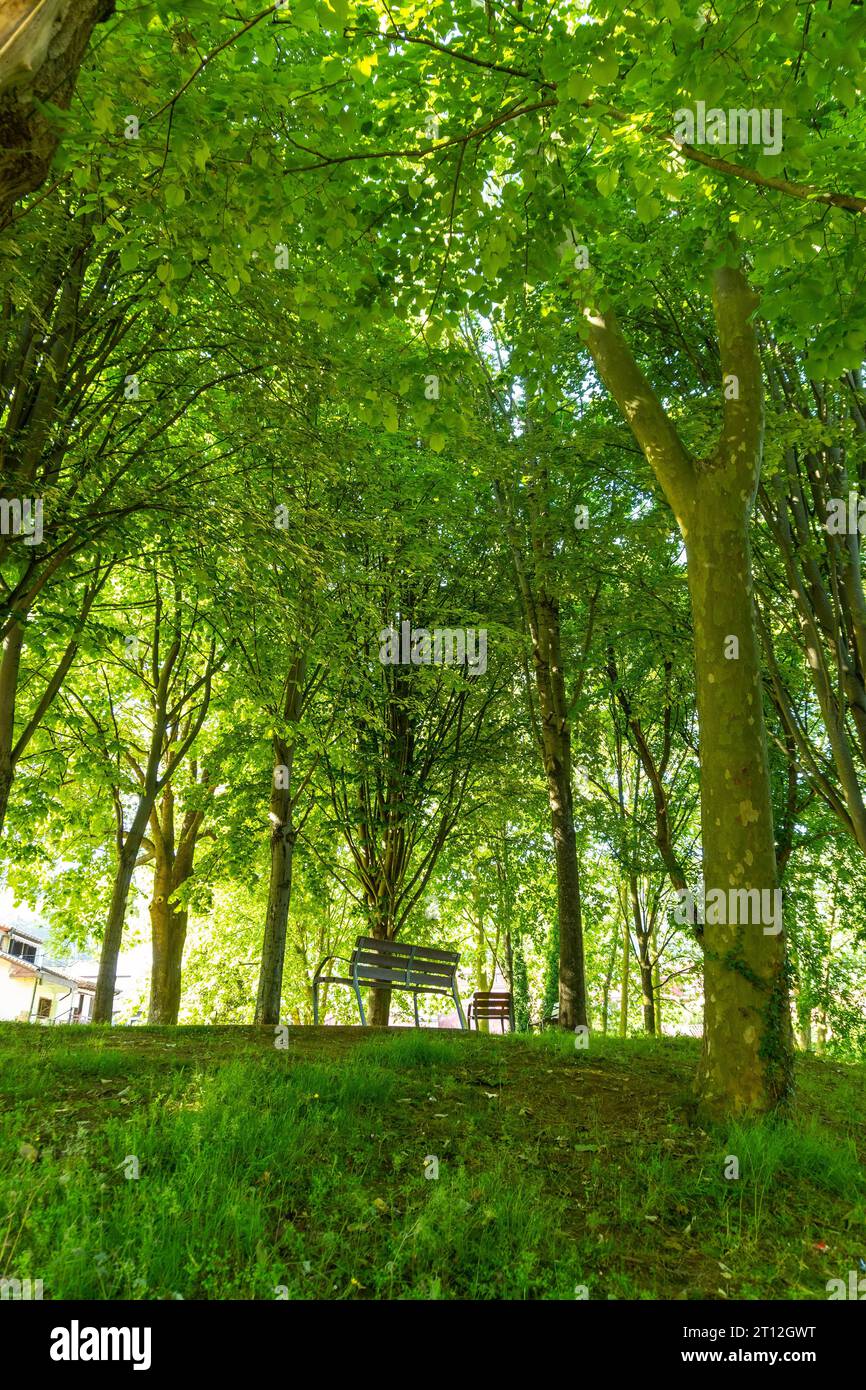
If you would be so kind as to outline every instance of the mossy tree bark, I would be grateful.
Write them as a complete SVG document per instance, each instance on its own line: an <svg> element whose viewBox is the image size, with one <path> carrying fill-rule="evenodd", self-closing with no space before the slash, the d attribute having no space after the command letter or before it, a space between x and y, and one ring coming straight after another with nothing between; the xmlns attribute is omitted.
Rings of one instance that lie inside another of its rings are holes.
<svg viewBox="0 0 866 1390"><path fill-rule="evenodd" d="M367 990L367 1021L370 1026L379 1027L388 1027L390 1019L390 1009L392 994L391 988L378 988ZM372 933L381 939L393 939L393 937L388 937L386 929Z"/></svg>
<svg viewBox="0 0 866 1390"><path fill-rule="evenodd" d="M722 428L717 446L705 459L693 459L634 358L611 310L584 309L588 342L596 368L630 426L670 504L684 538L693 618L701 773L701 811L705 886L727 896L741 889L773 893L778 885L751 568L749 523L760 475L763 439L763 381L752 318L758 303L739 268L724 266L713 274L713 304L720 350L724 403ZM771 1111L785 1099L790 1087L792 1048L784 938L781 924L738 920L704 924L704 1046L698 1081L699 1098L704 1112L717 1117Z"/></svg>
<svg viewBox="0 0 866 1390"><path fill-rule="evenodd" d="M279 1023L288 923L291 899L293 854L297 836L294 815L299 793L294 784L294 762L295 744L278 731L273 736L273 771L269 813L270 823L270 879L255 1016L255 1023L266 1025ZM299 724L306 700L306 658L298 654L291 663L283 689L281 714L283 726Z"/></svg>
<svg viewBox="0 0 866 1390"><path fill-rule="evenodd" d="M38 188L46 179L58 139L58 125L38 106L47 101L62 109L69 107L83 57L96 24L106 21L114 12L115 0L5 0L0 25L0 138L0 228L8 222L15 200Z"/></svg>
<svg viewBox="0 0 866 1390"><path fill-rule="evenodd" d="M196 848L205 816L204 809L188 810L182 820L180 838L176 838L174 792L168 785L151 815L151 841L154 859L154 879L149 909L152 929L152 967L148 1022L152 1024L177 1024L182 978L182 963L188 923L188 908L177 901L176 896L193 875ZM193 779L197 781L197 769L193 766Z"/></svg>
<svg viewBox="0 0 866 1390"><path fill-rule="evenodd" d="M152 967L148 1017L148 1023L152 1025L177 1025L181 991L182 958L188 923L188 910L170 903L171 888L170 874L155 871L153 888L154 894L149 907L152 943Z"/></svg>

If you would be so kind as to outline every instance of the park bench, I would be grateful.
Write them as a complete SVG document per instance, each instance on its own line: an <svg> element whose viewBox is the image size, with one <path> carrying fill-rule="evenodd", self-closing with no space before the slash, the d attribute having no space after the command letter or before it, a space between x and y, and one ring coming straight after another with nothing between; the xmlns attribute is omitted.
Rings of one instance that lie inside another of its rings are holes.
<svg viewBox="0 0 866 1390"><path fill-rule="evenodd" d="M361 988L385 989L412 992L416 1027L420 1026L418 1011L418 994L425 993L450 995L456 1004L461 1026L465 1030L466 1023L455 980L460 953L407 943L360 936L348 961L349 973L345 976L321 974L329 961L348 959L335 955L327 956L316 969L312 984L314 1023L318 1024L318 993L320 984L345 984L354 988L362 1025L367 1026L361 994Z"/></svg>
<svg viewBox="0 0 866 1390"><path fill-rule="evenodd" d="M514 1032L515 1028L512 993L506 992L486 992L476 991L468 1009L468 1019L470 1030L473 1016L478 1030L479 1020L500 1021L502 1033L504 1033L506 1020L509 1024L510 1031Z"/></svg>

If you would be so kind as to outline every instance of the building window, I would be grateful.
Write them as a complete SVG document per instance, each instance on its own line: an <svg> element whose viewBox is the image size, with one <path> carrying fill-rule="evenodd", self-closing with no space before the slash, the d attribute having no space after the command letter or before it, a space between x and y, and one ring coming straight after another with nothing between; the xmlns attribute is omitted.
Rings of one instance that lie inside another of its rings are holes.
<svg viewBox="0 0 866 1390"><path fill-rule="evenodd" d="M8 951L10 955L17 956L29 962L35 962L36 956L36 947L32 945L19 940L14 937L10 937L9 942Z"/></svg>
<svg viewBox="0 0 866 1390"><path fill-rule="evenodd" d="M46 1019L50 1018L52 1002L51 997L39 996L37 1003L37 1019Z"/></svg>

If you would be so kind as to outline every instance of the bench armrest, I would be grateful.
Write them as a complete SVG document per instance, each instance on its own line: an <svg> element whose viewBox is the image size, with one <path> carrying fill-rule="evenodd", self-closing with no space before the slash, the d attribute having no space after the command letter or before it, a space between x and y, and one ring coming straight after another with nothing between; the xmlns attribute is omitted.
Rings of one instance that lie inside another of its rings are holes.
<svg viewBox="0 0 866 1390"><path fill-rule="evenodd" d="M319 964L314 972L313 983L319 978L324 967L332 960L342 960L350 964L350 958L344 957L336 954L332 954L325 957Z"/></svg>

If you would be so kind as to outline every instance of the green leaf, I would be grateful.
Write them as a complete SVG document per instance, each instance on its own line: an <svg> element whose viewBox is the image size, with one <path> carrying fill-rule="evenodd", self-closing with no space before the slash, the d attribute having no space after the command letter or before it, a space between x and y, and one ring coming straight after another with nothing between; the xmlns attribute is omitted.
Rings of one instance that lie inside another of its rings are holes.
<svg viewBox="0 0 866 1390"><path fill-rule="evenodd" d="M612 81L617 77L619 70L619 61L612 55L602 54L593 60L592 67L592 76L594 81L601 84L606 84Z"/></svg>
<svg viewBox="0 0 866 1390"><path fill-rule="evenodd" d="M659 214L661 210L661 204L656 198L650 195L642 195L637 199L636 208L637 215L640 221L645 224L653 221Z"/></svg>
<svg viewBox="0 0 866 1390"><path fill-rule="evenodd" d="M583 73L575 71L571 73L566 84L565 94L569 99L579 102L584 102L589 98L593 90L593 82L591 78Z"/></svg>

